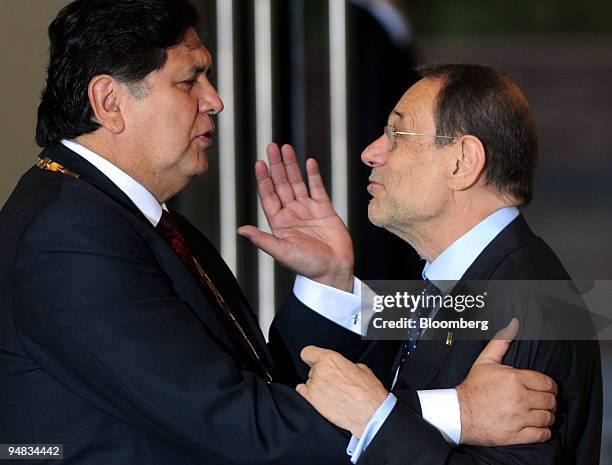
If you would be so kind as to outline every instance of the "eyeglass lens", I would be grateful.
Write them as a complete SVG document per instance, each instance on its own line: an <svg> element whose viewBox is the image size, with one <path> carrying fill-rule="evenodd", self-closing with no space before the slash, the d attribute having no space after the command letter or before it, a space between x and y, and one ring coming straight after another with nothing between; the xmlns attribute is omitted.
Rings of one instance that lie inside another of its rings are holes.
<svg viewBox="0 0 612 465"><path fill-rule="evenodd" d="M387 124L384 128L384 132L387 138L388 142L388 150L391 151L394 149L395 143L395 139L396 135L395 131L392 126L388 125Z"/></svg>

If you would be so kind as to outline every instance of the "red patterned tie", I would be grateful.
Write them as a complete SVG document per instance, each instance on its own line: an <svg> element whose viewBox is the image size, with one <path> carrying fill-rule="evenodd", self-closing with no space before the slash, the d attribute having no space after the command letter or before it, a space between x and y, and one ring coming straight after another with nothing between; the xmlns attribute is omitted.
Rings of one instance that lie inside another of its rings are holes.
<svg viewBox="0 0 612 465"><path fill-rule="evenodd" d="M208 275L201 266L197 263L195 258L188 246L185 238L179 229L171 213L163 209L162 215L156 229L180 258L200 284L206 288L211 292L218 304L216 308L223 315L221 315L233 330L238 339L243 341L243 345L252 355L257 361L262 375L266 381L271 382L273 378L260 355L239 321L227 304L219 291Z"/></svg>
<svg viewBox="0 0 612 465"><path fill-rule="evenodd" d="M162 215L156 229L180 258L194 276L198 277L199 275L194 259L193 255L189 249L185 238L178 228L171 214L167 211L163 209Z"/></svg>

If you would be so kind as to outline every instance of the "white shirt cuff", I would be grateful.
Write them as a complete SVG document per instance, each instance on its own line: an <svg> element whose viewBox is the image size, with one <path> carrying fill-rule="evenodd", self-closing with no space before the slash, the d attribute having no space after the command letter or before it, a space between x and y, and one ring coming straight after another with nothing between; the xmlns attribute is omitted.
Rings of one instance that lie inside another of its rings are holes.
<svg viewBox="0 0 612 465"><path fill-rule="evenodd" d="M314 281L298 274L295 281L293 291L297 298L305 305L317 313L352 332L361 335L361 281L354 277L353 294Z"/></svg>
<svg viewBox="0 0 612 465"><path fill-rule="evenodd" d="M353 435L347 447L347 454L351 457L351 461L354 465L359 459L359 458L373 439L390 414L398 399L390 392L387 398L373 414L365 428L362 436L360 439Z"/></svg>
<svg viewBox="0 0 612 465"><path fill-rule="evenodd" d="M421 390L417 391L421 407L422 417L429 423L438 429L447 442L456 445L459 443L461 434L461 426L460 409L458 397L456 389L436 389L434 390Z"/></svg>

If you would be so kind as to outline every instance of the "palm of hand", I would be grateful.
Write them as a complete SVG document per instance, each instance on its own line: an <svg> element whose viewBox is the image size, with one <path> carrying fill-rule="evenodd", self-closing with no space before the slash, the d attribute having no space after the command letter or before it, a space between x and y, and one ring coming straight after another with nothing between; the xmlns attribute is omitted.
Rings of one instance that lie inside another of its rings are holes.
<svg viewBox="0 0 612 465"><path fill-rule="evenodd" d="M273 234L266 233L253 226L244 226L239 229L239 233L246 236L258 247L295 272L325 284L349 291L352 282L354 259L351 239L346 227L333 208L323 184L318 165L314 159L307 160L306 166L308 182L308 189L305 184L293 149L287 145L283 146L282 152L276 144L269 144L268 151L269 168L264 161L257 161L255 167L257 185L262 207Z"/></svg>
<svg viewBox="0 0 612 465"><path fill-rule="evenodd" d="M353 263L353 254L352 243L348 230L333 208L329 201L318 201L308 198L291 202L268 219L273 234L281 241L282 247L277 258L286 266L310 278L315 279L327 274L335 274L347 271L352 273Z"/></svg>

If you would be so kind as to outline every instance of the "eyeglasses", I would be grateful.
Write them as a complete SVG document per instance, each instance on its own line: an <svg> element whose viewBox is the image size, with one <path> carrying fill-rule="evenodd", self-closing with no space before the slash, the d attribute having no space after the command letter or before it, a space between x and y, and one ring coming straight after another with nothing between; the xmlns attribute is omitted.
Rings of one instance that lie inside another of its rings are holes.
<svg viewBox="0 0 612 465"><path fill-rule="evenodd" d="M384 128L384 132L387 137L389 145L389 151L392 151L395 147L396 136L408 135L415 136L425 136L437 138L450 139L456 139L458 136L453 136L430 134L410 132L404 132L396 131L391 125L386 125Z"/></svg>

